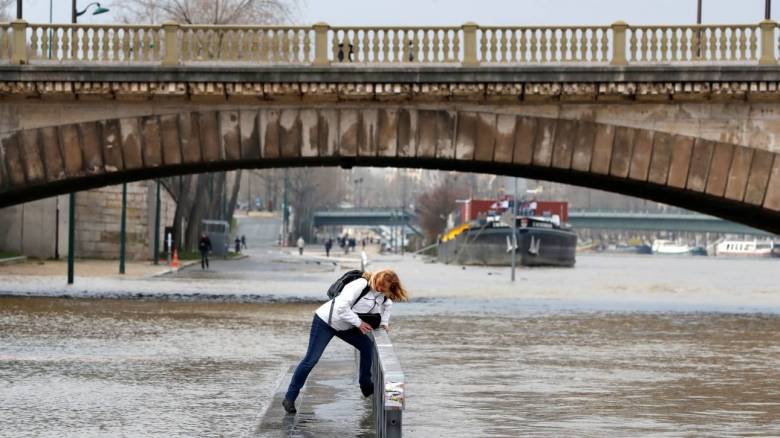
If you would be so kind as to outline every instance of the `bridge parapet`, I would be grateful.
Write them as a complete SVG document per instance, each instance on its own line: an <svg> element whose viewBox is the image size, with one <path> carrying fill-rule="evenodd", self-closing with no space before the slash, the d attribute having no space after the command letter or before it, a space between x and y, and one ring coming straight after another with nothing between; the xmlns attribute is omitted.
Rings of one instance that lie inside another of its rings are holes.
<svg viewBox="0 0 780 438"><path fill-rule="evenodd" d="M320 66L352 64L386 66L424 65L474 67L482 65L585 65L710 64L714 63L776 65L778 57L777 23L770 20L755 24L632 26L619 21L609 26L482 26L472 23L456 26L336 26L320 23L309 26L272 26L188 25L169 22L157 25L113 24L31 24L21 20L0 24L0 61L18 64L52 63L65 64L152 64L171 66L206 63Z"/></svg>

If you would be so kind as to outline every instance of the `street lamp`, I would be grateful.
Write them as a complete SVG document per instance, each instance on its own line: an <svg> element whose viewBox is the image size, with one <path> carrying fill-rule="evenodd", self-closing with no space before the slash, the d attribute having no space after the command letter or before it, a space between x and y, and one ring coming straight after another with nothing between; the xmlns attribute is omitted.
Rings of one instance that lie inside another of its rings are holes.
<svg viewBox="0 0 780 438"><path fill-rule="evenodd" d="M96 6L96 8L92 15L97 15L109 12L109 9L102 7L99 2L93 2L89 4L81 11L77 11L77 0L72 0L72 23L77 23L77 17L85 14L91 6Z"/></svg>

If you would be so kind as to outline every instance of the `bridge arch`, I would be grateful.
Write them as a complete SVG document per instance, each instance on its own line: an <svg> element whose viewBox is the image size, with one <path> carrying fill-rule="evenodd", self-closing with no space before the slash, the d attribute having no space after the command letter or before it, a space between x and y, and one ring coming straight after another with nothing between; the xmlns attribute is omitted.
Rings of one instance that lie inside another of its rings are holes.
<svg viewBox="0 0 780 438"><path fill-rule="evenodd" d="M581 120L523 115L495 108L391 105L342 105L316 106L299 104L288 106L246 106L203 108L193 111L105 119L9 131L0 144L0 207L79 190L144 179L207 171L253 168L305 166L377 166L423 168L499 174L561 182L625 194L684 207L780 234L780 158L777 152L660 131Z"/></svg>

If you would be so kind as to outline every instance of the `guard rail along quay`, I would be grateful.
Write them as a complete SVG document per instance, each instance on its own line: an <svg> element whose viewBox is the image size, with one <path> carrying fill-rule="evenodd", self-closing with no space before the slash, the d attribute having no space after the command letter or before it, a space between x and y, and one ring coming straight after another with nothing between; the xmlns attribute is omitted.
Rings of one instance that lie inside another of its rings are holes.
<svg viewBox="0 0 780 438"><path fill-rule="evenodd" d="M396 438L402 436L402 418L405 405L405 378L399 361L396 355L388 334L385 330L379 329L370 334L375 342L374 355L372 365L372 374L375 391L373 398L373 414L375 421L377 438ZM356 369L359 369L359 356L357 353L355 357Z"/></svg>
<svg viewBox="0 0 780 438"><path fill-rule="evenodd" d="M224 63L268 64L324 66L354 63L364 65L390 66L419 65L477 67L481 65L547 65L551 64L592 65L706 64L777 65L778 56L777 22L767 20L753 24L684 25L651 25L633 26L620 21L607 26L482 26L472 23L455 26L333 26L323 23L306 26L267 26L193 25L168 22L158 25L114 24L31 24L22 20L0 23L0 63L25 64L154 64L171 67L185 65Z"/></svg>

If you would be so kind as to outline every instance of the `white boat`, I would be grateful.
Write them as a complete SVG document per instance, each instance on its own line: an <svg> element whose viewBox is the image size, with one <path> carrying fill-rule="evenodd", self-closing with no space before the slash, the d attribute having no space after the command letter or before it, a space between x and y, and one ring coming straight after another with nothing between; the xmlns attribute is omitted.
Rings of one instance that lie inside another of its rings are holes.
<svg viewBox="0 0 780 438"><path fill-rule="evenodd" d="M653 242L652 247L652 254L675 255L686 255L690 253L690 247L687 245L674 242L675 241L658 239Z"/></svg>
<svg viewBox="0 0 780 438"><path fill-rule="evenodd" d="M718 243L715 248L716 255L721 256L741 256L764 257L768 257L772 254L773 245L773 241L766 241L752 240L748 241L726 240L725 241Z"/></svg>

